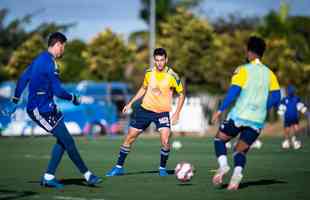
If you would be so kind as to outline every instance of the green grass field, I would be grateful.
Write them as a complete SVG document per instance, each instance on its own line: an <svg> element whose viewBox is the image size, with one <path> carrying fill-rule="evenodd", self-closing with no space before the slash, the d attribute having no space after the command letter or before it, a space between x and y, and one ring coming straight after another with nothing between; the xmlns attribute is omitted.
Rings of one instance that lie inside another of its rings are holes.
<svg viewBox="0 0 310 200"><path fill-rule="evenodd" d="M190 162L195 166L196 172L194 177L189 183L183 184L177 181L174 175L166 177L159 177L157 171L159 160L159 150L160 144L158 138L139 138L127 160L125 176L104 178L102 183L97 187L86 187L81 176L66 155L63 159L56 176L64 181L65 187L63 191L40 187L39 180L47 165L51 148L55 141L54 137L26 138L0 138L0 200L28 199L83 200L89 199L94 200L141 200L168 200L219 199L223 200L228 199L279 199L283 200L302 199L310 199L310 138L304 138L304 147L298 151L280 149L281 138L263 138L263 146L261 150L254 149L249 153L247 166L244 179L240 190L235 192L227 191L223 188L214 188L211 182L213 171L216 167L216 161L213 151L213 143L211 138L194 138L188 137L176 138L184 144L181 150L171 152L168 164L168 169L173 169L178 162L185 160ZM97 174L102 176L115 164L122 138L114 138L102 137L95 141L90 141L85 138L77 137L76 142L84 159L89 167ZM231 162L231 150L229 158ZM228 177L224 181L228 183Z"/></svg>

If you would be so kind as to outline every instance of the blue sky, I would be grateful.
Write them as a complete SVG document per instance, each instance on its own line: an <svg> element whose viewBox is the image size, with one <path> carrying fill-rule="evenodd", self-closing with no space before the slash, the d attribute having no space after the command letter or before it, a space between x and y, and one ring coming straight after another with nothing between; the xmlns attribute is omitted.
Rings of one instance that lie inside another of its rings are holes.
<svg viewBox="0 0 310 200"><path fill-rule="evenodd" d="M38 12L38 14L33 18L32 22L29 26L30 29L43 22L72 23L77 23L68 33L69 38L80 38L85 40L89 40L99 32L109 27L115 32L120 33L126 38L131 32L143 29L147 29L147 25L139 17L139 11L141 7L140 0L53 0L0 0L0 8L7 8L11 11L8 16L8 20L18 17L21 17L29 13ZM224 17L231 13L237 13L241 16L261 16L267 14L271 9L278 10L281 0L205 0L197 10L200 15L209 19L213 19L221 16ZM310 15L310 0L286 0L290 5L290 15Z"/></svg>

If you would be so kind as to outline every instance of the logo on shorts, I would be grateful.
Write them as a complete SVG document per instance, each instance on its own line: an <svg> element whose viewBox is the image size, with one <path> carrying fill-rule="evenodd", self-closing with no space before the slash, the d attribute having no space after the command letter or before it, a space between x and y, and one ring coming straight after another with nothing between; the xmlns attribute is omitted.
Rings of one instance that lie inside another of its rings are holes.
<svg viewBox="0 0 310 200"><path fill-rule="evenodd" d="M220 128L223 129L225 128L225 125L223 124L221 124Z"/></svg>
<svg viewBox="0 0 310 200"><path fill-rule="evenodd" d="M159 123L162 124L168 124L169 122L169 118L167 117L161 117L163 118L159 118Z"/></svg>

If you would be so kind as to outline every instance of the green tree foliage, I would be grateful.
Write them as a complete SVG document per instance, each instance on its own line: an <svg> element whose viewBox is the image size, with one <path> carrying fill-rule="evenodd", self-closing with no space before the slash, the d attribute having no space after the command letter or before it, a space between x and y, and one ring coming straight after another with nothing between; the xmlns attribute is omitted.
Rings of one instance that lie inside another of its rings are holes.
<svg viewBox="0 0 310 200"><path fill-rule="evenodd" d="M87 46L85 42L84 42L80 40L76 39L71 41L68 41L65 47L65 52L63 58L59 61L60 73L61 79L66 82L76 82L80 81L83 74L87 71L87 67L85 59L82 56L82 52L86 50Z"/></svg>
<svg viewBox="0 0 310 200"><path fill-rule="evenodd" d="M91 79L103 81L126 81L126 73L127 67L132 58L132 51L130 47L128 47L120 36L114 33L109 29L107 29L96 36L88 45L86 51L83 52L83 56L86 60L87 65L89 69L89 76Z"/></svg>
<svg viewBox="0 0 310 200"><path fill-rule="evenodd" d="M296 61L296 50L290 47L289 42L286 38L282 38L272 37L267 40L268 48L266 52L264 57L264 61L277 75L280 81L280 85L284 87L289 84L293 84L297 87L300 94L304 94L310 91L309 84L310 69L310 65L306 63L303 63Z"/></svg>
<svg viewBox="0 0 310 200"><path fill-rule="evenodd" d="M278 74L282 86L285 86L290 83L295 85L300 93L303 94L310 92L310 87L307 80L310 75L309 67L310 63L310 17L291 17L288 15L289 11L289 6L283 2L278 12L274 11L271 12L264 17L264 23L260 26L257 29L260 34L268 40L268 50L266 54L266 61Z"/></svg>
<svg viewBox="0 0 310 200"><path fill-rule="evenodd" d="M43 38L39 34L35 34L20 45L13 53L9 60L8 64L5 68L5 72L6 70L10 77L10 78L14 79L18 79L17 78L28 65L31 64L32 60L42 51L46 48L45 45Z"/></svg>
<svg viewBox="0 0 310 200"><path fill-rule="evenodd" d="M9 75L5 72L7 72L4 68L7 64L13 51L27 38L27 34L25 30L24 29L24 25L28 23L29 23L30 18L30 14L20 19L15 19L7 23L5 23L6 18L8 14L8 10L6 9L0 9L0 36L1 34L0 41L0 80L9 79Z"/></svg>
<svg viewBox="0 0 310 200"><path fill-rule="evenodd" d="M202 0L156 0L156 8L155 13L157 24L157 25L162 22L168 17L166 16L174 15L177 11L177 7L192 8L198 6L201 1ZM150 0L141 0L142 6L141 10L140 11L140 16L148 25L149 23L150 9Z"/></svg>
<svg viewBox="0 0 310 200"><path fill-rule="evenodd" d="M208 75L208 70L210 63L208 58L212 50L214 37L212 28L207 21L201 20L189 12L182 8L178 8L176 14L168 17L166 22L161 23L161 31L159 34L158 46L166 48L168 52L169 62L172 67L184 77L189 88L188 89L192 91L204 85Z"/></svg>
<svg viewBox="0 0 310 200"><path fill-rule="evenodd" d="M19 57L21 55L16 55L15 51L25 48L25 46L20 48L21 45L25 45L25 42L30 40L35 40L34 38L42 37L42 41L46 41L48 36L51 32L60 31L64 32L75 24L66 24L46 23L42 23L37 27L30 31L26 31L26 26L31 23L32 18L35 16L35 13L29 14L21 18L17 18L12 20L8 22L5 21L7 16L9 12L7 9L0 9L0 64L0 80L15 79L17 75L14 73L19 73L21 68L26 66L15 66L15 64L18 64L12 61ZM30 50L32 48L26 47L30 49L29 53L29 57L32 57L33 52L37 52L37 50ZM12 69L7 67L12 64L12 62L15 63ZM29 61L27 60L20 63L24 64ZM34 44L34 48L37 46ZM21 52L16 53L20 54Z"/></svg>
<svg viewBox="0 0 310 200"><path fill-rule="evenodd" d="M210 63L206 66L209 68L205 71L206 75L206 84L209 85L208 89L214 93L221 93L227 90L230 84L230 80L234 72L238 67L246 62L246 57L245 52L247 39L251 36L251 31L235 30L236 31L218 34L214 38L212 49L208 57L205 57L204 63Z"/></svg>

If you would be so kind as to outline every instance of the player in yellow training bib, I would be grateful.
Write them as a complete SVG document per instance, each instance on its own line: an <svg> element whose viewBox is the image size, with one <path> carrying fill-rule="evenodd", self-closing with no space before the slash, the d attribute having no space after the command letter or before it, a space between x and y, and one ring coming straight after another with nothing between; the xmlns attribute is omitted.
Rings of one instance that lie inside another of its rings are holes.
<svg viewBox="0 0 310 200"><path fill-rule="evenodd" d="M182 83L179 77L171 68L167 66L168 58L165 49L161 48L155 49L153 54L155 65L156 66L146 71L142 87L141 87L137 93L125 107L124 106L123 113L127 112L135 102L142 98L142 104L135 108L130 121L130 127L127 135L122 145L121 145L117 163L105 176L114 176L123 175L124 173L123 165L133 143L141 132L144 131L153 121L155 124L157 129L161 135L161 144L159 174L161 176L167 176L166 165L170 150L170 123L174 124L178 121L180 113L184 103L185 97ZM171 123L169 113L171 110L172 99L174 90L179 94L176 111L172 114Z"/></svg>
<svg viewBox="0 0 310 200"><path fill-rule="evenodd" d="M234 169L229 183L227 187L228 190L238 190L243 176L243 170L246 164L246 156L251 146L259 136L262 128L264 127L268 110L272 107L278 107L281 95L279 84L275 75L268 67L261 62L266 46L265 41L259 37L253 36L248 39L246 55L249 62L237 68L232 78L232 82L227 94L218 111L214 113L212 120L214 122L218 121L221 115L230 105L234 103L233 107L229 113L226 120L220 124L219 130L214 139L215 152L219 166L218 169L213 177L213 185L222 185L224 175L226 175L230 169L227 159L227 151L225 143L238 136L237 143L235 147L233 156L234 160Z"/></svg>

